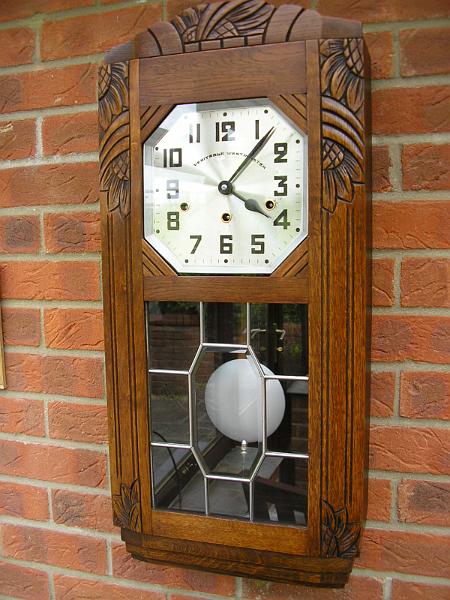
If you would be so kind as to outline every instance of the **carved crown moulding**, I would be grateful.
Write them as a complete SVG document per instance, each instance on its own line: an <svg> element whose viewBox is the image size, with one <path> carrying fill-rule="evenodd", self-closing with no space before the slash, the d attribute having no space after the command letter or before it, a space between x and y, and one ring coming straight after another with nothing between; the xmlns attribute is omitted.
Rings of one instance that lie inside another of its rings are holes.
<svg viewBox="0 0 450 600"><path fill-rule="evenodd" d="M200 4L185 10L170 22L158 22L144 32L136 36L133 41L117 47L106 53L105 62L114 62L136 58L152 57L226 48L273 44L325 38L355 38L363 36L360 22L332 17L321 16L318 12L293 4L287 4L276 7L261 0L227 0L218 2Z"/></svg>

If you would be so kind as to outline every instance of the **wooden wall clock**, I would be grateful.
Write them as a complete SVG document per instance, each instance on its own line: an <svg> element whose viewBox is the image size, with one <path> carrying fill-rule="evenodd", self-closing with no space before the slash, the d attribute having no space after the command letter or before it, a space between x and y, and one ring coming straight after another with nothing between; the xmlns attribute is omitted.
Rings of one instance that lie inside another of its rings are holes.
<svg viewBox="0 0 450 600"><path fill-rule="evenodd" d="M366 175L364 58L360 23L327 17L291 4L275 8L261 0L230 0L188 8L170 23L157 23L131 43L110 50L99 74L100 156L107 381L114 518L133 557L246 576L329 586L344 586L356 557L365 512L366 372Z"/></svg>

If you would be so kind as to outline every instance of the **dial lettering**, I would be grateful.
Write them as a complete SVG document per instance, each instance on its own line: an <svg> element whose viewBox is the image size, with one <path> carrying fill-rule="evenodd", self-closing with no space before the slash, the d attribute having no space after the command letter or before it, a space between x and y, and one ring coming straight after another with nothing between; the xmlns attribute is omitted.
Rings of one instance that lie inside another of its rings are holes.
<svg viewBox="0 0 450 600"><path fill-rule="evenodd" d="M193 247L191 251L191 254L195 254L196 251L202 239L202 236L200 235L190 235L190 239L192 240L196 240Z"/></svg>
<svg viewBox="0 0 450 600"><path fill-rule="evenodd" d="M220 238L220 253L223 254L232 254L233 250L232 239L233 241L233 236L231 235L221 235Z"/></svg>
<svg viewBox="0 0 450 600"><path fill-rule="evenodd" d="M284 209L276 218L273 223L274 226L282 226L285 231L291 224L288 220L288 213L287 209Z"/></svg>
<svg viewBox="0 0 450 600"><path fill-rule="evenodd" d="M173 211L169 211L171 212L167 212L167 229L170 230L179 230L180 228L179 217L180 217L179 212Z"/></svg>
<svg viewBox="0 0 450 600"><path fill-rule="evenodd" d="M288 162L286 156L287 155L288 147L287 143L275 143L274 146L274 152L275 156L274 159L274 163L286 163Z"/></svg>
<svg viewBox="0 0 450 600"><path fill-rule="evenodd" d="M172 167L182 167L182 148L172 148L168 150L166 149L163 150L163 168Z"/></svg>
<svg viewBox="0 0 450 600"><path fill-rule="evenodd" d="M179 197L179 181L177 180L167 180L166 188L167 192L167 199L178 199Z"/></svg>
<svg viewBox="0 0 450 600"><path fill-rule="evenodd" d="M254 254L264 254L265 250L265 238L264 234L252 234L251 237L251 246L252 244L251 253Z"/></svg>
<svg viewBox="0 0 450 600"><path fill-rule="evenodd" d="M216 122L216 142L223 141L235 141L235 135L236 126L235 121L224 121L222 122Z"/></svg>
<svg viewBox="0 0 450 600"><path fill-rule="evenodd" d="M277 188L274 192L274 196L287 196L287 176L281 175L280 176L276 175L274 177L274 181L278 183Z"/></svg>

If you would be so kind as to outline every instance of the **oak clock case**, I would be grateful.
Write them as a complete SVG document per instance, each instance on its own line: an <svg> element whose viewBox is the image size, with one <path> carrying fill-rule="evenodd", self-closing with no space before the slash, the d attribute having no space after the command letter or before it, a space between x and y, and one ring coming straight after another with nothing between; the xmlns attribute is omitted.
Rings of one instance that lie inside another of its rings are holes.
<svg viewBox="0 0 450 600"><path fill-rule="evenodd" d="M365 511L365 269L366 212L363 48L359 23L324 17L295 5L273 6L254 0L235 0L189 8L169 23L157 23L130 43L109 51L99 76L100 160L106 359L113 516L133 557L270 580L339 587L346 583L357 553Z"/></svg>

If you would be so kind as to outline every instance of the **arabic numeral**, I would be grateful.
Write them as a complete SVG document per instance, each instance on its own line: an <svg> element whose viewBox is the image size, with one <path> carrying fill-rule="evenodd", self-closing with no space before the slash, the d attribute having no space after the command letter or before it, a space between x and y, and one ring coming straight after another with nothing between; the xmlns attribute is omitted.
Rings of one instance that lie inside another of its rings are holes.
<svg viewBox="0 0 450 600"><path fill-rule="evenodd" d="M281 226L284 228L282 229L287 229L291 224L288 220L288 214L287 209L284 209L276 218L273 222L274 227L275 226Z"/></svg>

